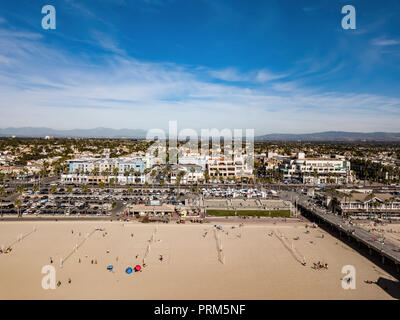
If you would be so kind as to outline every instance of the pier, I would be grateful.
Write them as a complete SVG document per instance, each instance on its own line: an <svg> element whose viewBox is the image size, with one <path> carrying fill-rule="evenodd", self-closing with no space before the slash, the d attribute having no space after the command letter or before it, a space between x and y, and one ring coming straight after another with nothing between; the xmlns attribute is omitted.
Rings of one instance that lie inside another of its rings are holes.
<svg viewBox="0 0 400 320"><path fill-rule="evenodd" d="M363 245L367 248L370 255L374 253L379 256L382 264L387 264L392 263L394 266L398 274L400 273L400 254L399 247L392 243L387 241L379 241L378 240L372 241L377 237L366 230L347 222L343 220L342 216L333 214L322 208L310 202L308 197L301 195L297 195L296 202L298 209L303 213L301 214L320 225L328 226L332 230L336 230L340 238L346 239L350 241L355 241L359 246Z"/></svg>

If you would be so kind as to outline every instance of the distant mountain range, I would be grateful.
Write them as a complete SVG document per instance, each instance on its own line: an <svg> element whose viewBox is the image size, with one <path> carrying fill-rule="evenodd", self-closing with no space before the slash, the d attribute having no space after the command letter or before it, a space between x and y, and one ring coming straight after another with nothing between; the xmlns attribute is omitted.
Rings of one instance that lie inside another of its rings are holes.
<svg viewBox="0 0 400 320"><path fill-rule="evenodd" d="M0 137L26 137L43 138L47 136L58 138L70 137L75 138L145 138L147 131L140 129L114 129L101 127L92 129L83 129L61 130L42 127L25 127L15 128L12 127L8 128L0 129ZM358 141L400 142L400 133L384 132L374 132L370 133L354 132L331 131L323 132L303 134L268 134L255 137L255 141L343 141L347 142Z"/></svg>
<svg viewBox="0 0 400 320"><path fill-rule="evenodd" d="M384 132L372 132L370 133L356 132L328 131L327 132L323 132L304 134L268 134L256 137L255 140L258 141L342 141L346 142L359 141L370 141L389 142L393 142L400 141L400 133Z"/></svg>
<svg viewBox="0 0 400 320"><path fill-rule="evenodd" d="M147 131L139 129L115 129L105 128L101 127L92 129L82 129L62 130L54 129L43 127L29 127L13 128L12 127L8 128L0 129L0 137L10 137L14 136L19 137L31 137L38 138L36 137L44 138L45 136L49 136L57 138L69 137L74 138L145 138Z"/></svg>

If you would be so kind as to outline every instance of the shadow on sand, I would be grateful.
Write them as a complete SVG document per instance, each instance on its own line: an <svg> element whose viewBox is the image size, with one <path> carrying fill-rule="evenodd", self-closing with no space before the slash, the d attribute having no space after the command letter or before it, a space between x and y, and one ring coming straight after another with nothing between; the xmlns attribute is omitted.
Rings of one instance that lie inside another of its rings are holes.
<svg viewBox="0 0 400 320"><path fill-rule="evenodd" d="M388 279L381 277L380 276L376 282L376 284L380 287L390 295L394 298L400 300L400 282Z"/></svg>

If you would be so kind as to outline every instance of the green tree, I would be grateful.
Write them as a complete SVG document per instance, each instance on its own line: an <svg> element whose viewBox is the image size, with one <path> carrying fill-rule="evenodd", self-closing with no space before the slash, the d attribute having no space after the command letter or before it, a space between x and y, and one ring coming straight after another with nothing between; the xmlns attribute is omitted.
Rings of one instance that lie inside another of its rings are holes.
<svg viewBox="0 0 400 320"><path fill-rule="evenodd" d="M53 196L58 190L59 189L55 186L51 186L50 188L50 192ZM53 215L55 215L55 207L54 205L52 206L53 210ZM56 204L56 202L54 201L55 206ZM52 199L54 200L54 198Z"/></svg>
<svg viewBox="0 0 400 320"><path fill-rule="evenodd" d="M23 186L22 185L18 185L17 188L17 192L21 194L21 196L24 192L25 191Z"/></svg>
<svg viewBox="0 0 400 320"><path fill-rule="evenodd" d="M39 191L39 186L38 185L34 185L32 188L32 189L35 193Z"/></svg>
<svg viewBox="0 0 400 320"><path fill-rule="evenodd" d="M88 189L89 189L87 185L85 184L84 183L81 187L83 193L87 193Z"/></svg>
<svg viewBox="0 0 400 320"><path fill-rule="evenodd" d="M113 175L116 176L117 176L119 172L119 168L117 167L116 166L113 170Z"/></svg>
<svg viewBox="0 0 400 320"><path fill-rule="evenodd" d="M99 188L102 190L104 190L106 186L107 185L103 182L100 182L99 184ZM104 212L103 208L104 204L104 198L103 196L101 203L101 208L103 214Z"/></svg>
<svg viewBox="0 0 400 320"><path fill-rule="evenodd" d="M16 199L14 202L14 206L17 210L18 217L21 217L20 209L22 205L22 201L20 199Z"/></svg>

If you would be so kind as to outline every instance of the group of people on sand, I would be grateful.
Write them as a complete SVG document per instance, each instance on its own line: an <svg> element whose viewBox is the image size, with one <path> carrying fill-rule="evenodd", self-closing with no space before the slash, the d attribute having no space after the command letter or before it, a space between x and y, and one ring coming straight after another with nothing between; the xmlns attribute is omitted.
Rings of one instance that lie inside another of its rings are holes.
<svg viewBox="0 0 400 320"><path fill-rule="evenodd" d="M312 268L316 270L326 269L327 271L328 267L328 264L326 263L321 263L319 260L317 263L313 263L313 267Z"/></svg>
<svg viewBox="0 0 400 320"><path fill-rule="evenodd" d="M6 254L11 252L12 250L12 248L11 247L7 247L7 248L3 250L4 249L0 249L0 254L4 254L2 253Z"/></svg>

